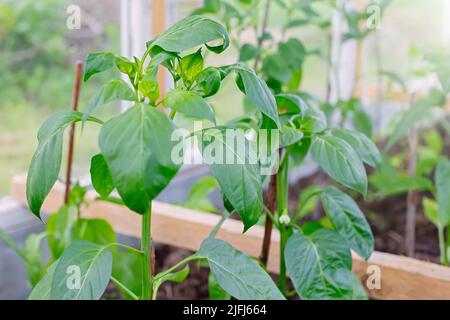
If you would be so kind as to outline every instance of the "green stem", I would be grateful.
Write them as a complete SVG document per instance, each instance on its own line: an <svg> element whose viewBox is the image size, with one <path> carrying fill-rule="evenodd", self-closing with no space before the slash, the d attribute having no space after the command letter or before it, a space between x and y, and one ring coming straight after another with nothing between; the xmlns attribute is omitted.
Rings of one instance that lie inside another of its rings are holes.
<svg viewBox="0 0 450 320"><path fill-rule="evenodd" d="M278 217L282 215L288 208L288 176L289 160L287 151L284 156L280 170L278 174L277 185L277 205ZM287 229L285 225L280 223L279 225L280 237L280 271L279 286L282 293L286 293L287 274L286 269L286 265L285 261L284 252L287 240Z"/></svg>
<svg viewBox="0 0 450 320"><path fill-rule="evenodd" d="M196 260L198 260L205 259L194 254L182 260L174 265L168 269L158 274L154 277L154 280L156 280L170 273L175 271L184 265L191 261Z"/></svg>
<svg viewBox="0 0 450 320"><path fill-rule="evenodd" d="M151 289L152 287L152 272L151 267L152 263L151 254L152 247L151 240L151 202L150 202L148 211L142 216L142 224L141 245L141 249L143 253L143 265L142 300L150 300L152 297Z"/></svg>
<svg viewBox="0 0 450 320"><path fill-rule="evenodd" d="M440 227L438 227L438 234L440 253L440 259L442 264L444 265L448 265L448 260L446 244L445 243L444 228Z"/></svg>
<svg viewBox="0 0 450 320"><path fill-rule="evenodd" d="M136 295L128 288L118 280L116 278L112 277L111 276L111 280L118 289L120 289L130 296L133 300L139 300L139 297Z"/></svg>

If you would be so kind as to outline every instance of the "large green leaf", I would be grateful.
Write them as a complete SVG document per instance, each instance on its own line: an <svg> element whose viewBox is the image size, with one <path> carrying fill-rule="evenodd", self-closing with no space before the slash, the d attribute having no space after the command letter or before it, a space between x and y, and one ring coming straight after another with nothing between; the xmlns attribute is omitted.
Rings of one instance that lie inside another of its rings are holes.
<svg viewBox="0 0 450 320"><path fill-rule="evenodd" d="M174 126L164 113L154 108L144 104L137 104L122 114L105 123L100 133L99 142L101 151L109 167L114 184L125 204L134 211L143 214L148 210L149 203L164 189L180 168L180 164L176 164L172 161L171 154L176 142L172 141L171 136L174 130Z"/></svg>
<svg viewBox="0 0 450 320"><path fill-rule="evenodd" d="M351 270L352 262L350 249L347 245L346 241L335 232L328 229L323 228L317 230L308 236L298 233L293 234L289 239L286 245L284 253L285 257L287 270L298 294L303 299L350 299L356 296L355 289L360 293L360 289L355 284L354 278L348 276L348 272Z"/></svg>
<svg viewBox="0 0 450 320"><path fill-rule="evenodd" d="M210 129L203 132L202 141L202 153L204 161L208 164L212 174L217 180L224 194L241 218L244 224L244 232L257 223L262 212L263 207L262 188L262 184L259 172L259 166L253 162L251 157L252 151L250 151L252 146L247 144L245 147L236 140L233 135L240 130L226 130L225 128L220 130L216 129Z"/></svg>
<svg viewBox="0 0 450 320"><path fill-rule="evenodd" d="M150 47L158 46L166 51L173 52L180 52L205 44L218 40L222 42L220 45L208 46L209 49L217 53L224 51L229 46L229 39L225 28L220 24L210 19L199 16L191 16L181 20L159 35L152 41L147 42L147 46Z"/></svg>
<svg viewBox="0 0 450 320"><path fill-rule="evenodd" d="M109 52L96 52L88 54L86 59L84 75L84 81L86 81L93 75L107 70L111 68L116 65L117 57L113 53Z"/></svg>
<svg viewBox="0 0 450 320"><path fill-rule="evenodd" d="M242 81L244 92L249 101L255 106L264 114L268 117L279 127L279 120L277 110L277 106L273 95L265 82L257 76L253 70L243 64L238 64L232 67L238 74L238 75Z"/></svg>
<svg viewBox="0 0 450 320"><path fill-rule="evenodd" d="M168 92L163 101L164 105L176 111L184 114L193 118L206 119L215 124L215 117L214 112L210 106L205 99L195 93L178 89Z"/></svg>
<svg viewBox="0 0 450 320"><path fill-rule="evenodd" d="M336 181L354 190L359 192L365 196L367 192L367 178L364 166L359 157L348 143L338 137L327 135L318 135L313 138L311 150L313 158L324 171Z"/></svg>
<svg viewBox="0 0 450 320"><path fill-rule="evenodd" d="M367 260L373 251L374 247L374 239L369 225L360 209L351 197L336 188L331 186L325 189L320 195L325 211L331 220L336 230L341 236L347 240L351 248L363 258Z"/></svg>
<svg viewBox="0 0 450 320"><path fill-rule="evenodd" d="M435 173L435 180L437 192L437 198L439 210L439 220L442 226L447 226L450 222L450 162L446 157L441 157L438 163Z"/></svg>
<svg viewBox="0 0 450 320"><path fill-rule="evenodd" d="M40 129L37 136L39 144L35 153L32 159L28 170L26 192L28 204L30 209L36 216L40 218L40 210L44 200L57 180L61 165L62 148L63 140L63 133L66 127L71 124L82 120L82 113L73 111L63 111L55 113L45 120ZM102 123L101 121L91 117L86 120Z"/></svg>
<svg viewBox="0 0 450 320"><path fill-rule="evenodd" d="M93 187L101 197L105 198L108 197L115 187L109 169L105 160L102 154L97 154L91 158L90 173Z"/></svg>
<svg viewBox="0 0 450 320"><path fill-rule="evenodd" d="M284 298L270 277L257 262L234 248L224 241L211 238L207 238L202 244L200 249L196 255L202 258L207 259L212 273L218 283L224 290L237 299L252 300L283 300Z"/></svg>
<svg viewBox="0 0 450 320"><path fill-rule="evenodd" d="M331 134L346 141L354 149L356 153L360 156L361 160L372 167L378 167L381 162L381 156L379 151L376 146L366 135L356 131L353 131L341 128L331 128Z"/></svg>
<svg viewBox="0 0 450 320"><path fill-rule="evenodd" d="M58 260L54 262L48 267L44 276L36 285L31 292L27 299L30 300L50 300L50 295L52 286L53 278L56 268L58 264L59 260Z"/></svg>
<svg viewBox="0 0 450 320"><path fill-rule="evenodd" d="M102 246L86 241L77 241L72 244L63 254L60 258L54 273L51 288L50 299L55 300L96 300L100 299L106 288L110 280L112 267L112 253L108 250L106 246Z"/></svg>
<svg viewBox="0 0 450 320"><path fill-rule="evenodd" d="M92 97L87 106L83 116L84 122L95 110L108 103L119 100L124 100L133 101L136 97L134 92L124 80L120 79L113 79L101 87L99 91Z"/></svg>

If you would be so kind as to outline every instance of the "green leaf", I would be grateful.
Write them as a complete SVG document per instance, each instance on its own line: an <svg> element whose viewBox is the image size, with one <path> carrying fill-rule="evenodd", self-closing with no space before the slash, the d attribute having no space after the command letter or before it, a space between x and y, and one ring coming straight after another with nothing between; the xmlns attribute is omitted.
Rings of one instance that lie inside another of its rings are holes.
<svg viewBox="0 0 450 320"><path fill-rule="evenodd" d="M365 196L367 192L367 178L364 166L355 152L349 144L343 140L333 136L325 135L317 135L319 136L314 136L311 149L313 159L328 175L338 182L360 193Z"/></svg>
<svg viewBox="0 0 450 320"><path fill-rule="evenodd" d="M208 260L211 272L221 287L232 296L238 299L249 300L284 300L283 296L270 277L258 263L233 247L224 241L211 238L207 238L202 244L200 249L196 255L200 257Z"/></svg>
<svg viewBox="0 0 450 320"><path fill-rule="evenodd" d="M437 198L439 210L439 220L442 226L447 226L450 222L450 162L446 157L441 157L436 168L435 175L435 180L437 192Z"/></svg>
<svg viewBox="0 0 450 320"><path fill-rule="evenodd" d="M359 132L355 131L351 131L346 129L340 128L331 128L331 134L341 139L346 141L354 150L359 156L361 160L372 167L378 167L381 163L381 156L375 144L365 135Z"/></svg>
<svg viewBox="0 0 450 320"><path fill-rule="evenodd" d="M354 296L352 288L355 286L354 279L348 277L342 277L346 272L351 270L352 263L351 252L344 239L339 236L336 232L323 228L313 232L309 237L299 233L293 234L289 239L286 245L284 254L286 261L286 267L295 288L299 296L303 299L350 299ZM347 270L342 272L338 270Z"/></svg>
<svg viewBox="0 0 450 320"><path fill-rule="evenodd" d="M176 143L170 139L175 128L165 114L154 108L144 104L137 104L125 112L108 121L101 129L99 140L100 149L108 165L114 184L125 204L134 211L143 214L148 210L149 202L155 198L167 185L179 170L181 164L176 164L172 161L171 153Z"/></svg>
<svg viewBox="0 0 450 320"><path fill-rule="evenodd" d="M294 38L290 38L287 42L283 42L279 43L279 51L283 59L290 69L296 70L301 68L306 54L306 51L302 43L298 39Z"/></svg>
<svg viewBox="0 0 450 320"><path fill-rule="evenodd" d="M286 93L276 94L275 97L277 106L280 113L299 114L303 114L309 108L302 98L297 95Z"/></svg>
<svg viewBox="0 0 450 320"><path fill-rule="evenodd" d="M196 79L196 85L192 90L204 97L208 97L213 95L217 93L220 88L221 84L221 78L220 71L216 68L212 67L208 67L199 74Z"/></svg>
<svg viewBox="0 0 450 320"><path fill-rule="evenodd" d="M86 81L93 75L107 70L111 68L116 65L117 57L113 53L109 52L95 52L88 54L86 59L85 66L84 77L84 81Z"/></svg>
<svg viewBox="0 0 450 320"><path fill-rule="evenodd" d="M381 196L389 196L401 194L413 190L427 190L433 192L434 188L433 184L428 178L417 176L408 176L406 175L383 171L378 171L374 173L369 177L370 183Z"/></svg>
<svg viewBox="0 0 450 320"><path fill-rule="evenodd" d="M391 148L403 135L407 133L409 129L413 128L419 121L423 119L425 114L427 114L432 107L441 106L446 103L445 96L440 90L432 89L427 97L421 99L415 102L411 108L406 111L401 119L392 132L386 146L387 150Z"/></svg>
<svg viewBox="0 0 450 320"><path fill-rule="evenodd" d="M201 49L196 52L192 54L183 57L180 61L178 65L178 72L180 72L184 83L189 89L196 78L200 74L203 69L204 64L202 55L201 53Z"/></svg>
<svg viewBox="0 0 450 320"><path fill-rule="evenodd" d="M95 244L101 245L105 245L116 242L116 234L113 229L111 225L105 220L101 219L83 219L83 218L76 221L73 232L73 237L74 241L79 240L83 240L91 242Z"/></svg>
<svg viewBox="0 0 450 320"><path fill-rule="evenodd" d="M167 93L163 101L165 106L194 118L206 119L215 124L215 117L214 112L209 104L200 96L192 92L177 89Z"/></svg>
<svg viewBox="0 0 450 320"><path fill-rule="evenodd" d="M262 212L263 207L262 188L262 184L259 172L259 166L251 161L251 145L242 146L239 142L235 143L234 134L243 130L227 130L224 127L222 130L214 129L205 130L201 141L203 160L207 163L212 174L217 180L224 194L241 218L244 224L244 232L257 223Z"/></svg>
<svg viewBox="0 0 450 320"><path fill-rule="evenodd" d="M353 111L352 120L353 126L357 131L361 132L368 137L372 137L373 131L372 120L370 116L363 108L360 107Z"/></svg>
<svg viewBox="0 0 450 320"><path fill-rule="evenodd" d="M22 251L17 245L16 243L11 236L9 236L1 227L0 229L0 240L4 242L7 245L19 256L24 260L26 259L26 258Z"/></svg>
<svg viewBox="0 0 450 320"><path fill-rule="evenodd" d="M55 113L46 119L39 130L37 137L39 143L36 151L32 159L28 170L26 192L28 205L31 211L40 219L40 210L43 202L56 181L60 170L61 164L63 137L63 133L66 127L71 124L82 120L82 113L73 111L63 111ZM91 117L86 120L102 123L101 121Z"/></svg>
<svg viewBox="0 0 450 320"><path fill-rule="evenodd" d="M104 198L108 197L114 189L114 184L107 164L102 154L97 154L91 158L90 173L93 187L100 196Z"/></svg>
<svg viewBox="0 0 450 320"><path fill-rule="evenodd" d="M307 132L316 133L324 131L327 127L328 126L326 117L324 113L320 110L316 108L308 108L302 115L302 129Z"/></svg>
<svg viewBox="0 0 450 320"><path fill-rule="evenodd" d="M213 274L210 271L208 278L208 287L209 299L214 300L230 300L231 296L224 290L222 288L217 281Z"/></svg>
<svg viewBox="0 0 450 320"><path fill-rule="evenodd" d="M106 246L102 246L86 241L77 241L72 244L63 254L59 260L54 273L51 289L50 299L55 300L96 300L100 299L108 284L111 276L112 264L112 255Z"/></svg>
<svg viewBox="0 0 450 320"><path fill-rule="evenodd" d="M363 258L366 260L370 257L374 249L374 240L372 232L368 223L364 215L351 197L336 188L332 186L326 188L321 194L321 198L324 209L332 222L336 230L342 237L346 239L351 248Z"/></svg>
<svg viewBox="0 0 450 320"><path fill-rule="evenodd" d="M251 44L245 43L240 49L239 56L239 60L240 62L244 62L250 60L255 59L258 55L260 51L261 50L257 47Z"/></svg>
<svg viewBox="0 0 450 320"><path fill-rule="evenodd" d="M99 91L92 97L87 106L83 116L83 122L96 110L102 106L108 103L119 100L125 100L132 101L136 98L134 92L124 80L120 79L113 79L101 87Z"/></svg>
<svg viewBox="0 0 450 320"><path fill-rule="evenodd" d="M155 79L156 76L151 73L146 73L143 78L139 83L138 88L139 91L142 96L148 98L151 104L154 105L158 99L160 95L160 90L159 85L157 79Z"/></svg>
<svg viewBox="0 0 450 320"><path fill-rule="evenodd" d="M215 178L210 176L207 176L202 178L195 182L190 191L188 197L188 199L181 204L185 207L203 211L214 212L218 211L214 205L209 198L209 194L218 188L219 184Z"/></svg>
<svg viewBox="0 0 450 320"><path fill-rule="evenodd" d="M282 83L290 82L291 74L287 62L279 51L274 53L267 56L263 59L263 64L262 69L263 73L269 77L274 79Z"/></svg>
<svg viewBox="0 0 450 320"><path fill-rule="evenodd" d="M50 216L47 222L46 227L47 238L48 244L53 260L57 260L62 254L65 249L72 243L73 239L73 228L75 221L75 214L73 206L69 206L63 205L58 211L58 212Z"/></svg>
<svg viewBox="0 0 450 320"><path fill-rule="evenodd" d="M238 64L232 67L237 72L239 76L242 81L244 92L249 101L254 105L264 114L272 120L278 127L280 126L279 121L275 99L273 95L265 82L257 76L253 70L243 64Z"/></svg>
<svg viewBox="0 0 450 320"><path fill-rule="evenodd" d="M427 197L422 198L422 204L424 213L427 219L434 224L437 228L442 228L441 224L439 220L439 212L438 203L434 200Z"/></svg>
<svg viewBox="0 0 450 320"><path fill-rule="evenodd" d="M309 186L304 189L300 194L298 200L298 207L297 212L295 217L299 219L303 218L314 211L316 209L317 203L317 199L322 190L320 187L316 186L312 185L314 186Z"/></svg>
<svg viewBox="0 0 450 320"><path fill-rule="evenodd" d="M44 276L36 285L31 292L27 299L28 300L50 300L50 296L52 285L54 274L59 261L60 260L58 260L54 262L48 267L46 272Z"/></svg>
<svg viewBox="0 0 450 320"><path fill-rule="evenodd" d="M298 143L303 137L304 136L302 132L295 128L289 127L285 125L284 124L281 128L280 133L280 143L279 147L282 148L286 147L293 144Z"/></svg>
<svg viewBox="0 0 450 320"><path fill-rule="evenodd" d="M42 241L46 235L44 232L39 234L31 234L26 238L24 246L23 253L26 258L24 262L27 275L32 288L45 276L45 271L46 269L43 263L44 259L42 252Z"/></svg>
<svg viewBox="0 0 450 320"><path fill-rule="evenodd" d="M221 53L228 47L229 43L228 35L225 28L220 24L210 19L199 16L191 16L181 20L159 35L152 41L147 42L147 47L159 46L166 51L173 52L180 52L205 44L207 45L208 49L216 53ZM219 40L223 43L223 44L211 46L208 43Z"/></svg>
<svg viewBox="0 0 450 320"><path fill-rule="evenodd" d="M139 253L134 251L126 250L114 250L113 253L113 266L112 273L113 277L119 281L123 284L137 296L141 296L142 292L142 270L143 256ZM115 287L119 290L121 290L122 294L128 299L132 299L132 297L118 287Z"/></svg>
<svg viewBox="0 0 450 320"><path fill-rule="evenodd" d="M172 282L179 283L183 281L188 277L190 270L189 266L187 264L184 268L176 272L170 273L165 274L159 277L157 275L154 279L153 286L153 291L157 291L161 284L165 282Z"/></svg>

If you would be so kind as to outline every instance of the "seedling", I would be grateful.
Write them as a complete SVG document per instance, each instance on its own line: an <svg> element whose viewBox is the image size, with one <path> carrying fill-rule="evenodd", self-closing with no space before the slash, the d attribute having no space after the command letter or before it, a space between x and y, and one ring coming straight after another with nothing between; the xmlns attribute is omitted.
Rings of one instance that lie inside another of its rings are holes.
<svg viewBox="0 0 450 320"><path fill-rule="evenodd" d="M151 202L168 184L177 173L181 165L176 156L183 153L178 144L176 127L173 119L177 113L211 122L211 127L181 136L181 140L200 136L203 156L208 159L211 143L234 154L236 149L222 134L227 129L233 129L244 121L216 126L214 112L206 99L217 93L223 79L233 73L237 74L239 87L262 114L278 125L279 121L274 98L263 81L256 76L252 69L240 64L204 68L203 49L219 54L228 47L229 37L223 26L212 20L197 16L192 16L182 20L148 43L144 55L132 61L109 52L93 53L87 56L84 81L99 73L115 67L129 80L114 79L105 84L89 103L84 112L59 112L49 117L38 132L39 145L30 165L27 180L27 198L30 209L39 219L42 203L57 179L61 164L62 140L64 129L72 123L81 122L85 125L92 123L101 126L99 137L100 152L91 159L91 178L94 187L102 199L121 202L142 217L141 249L136 249L114 242L99 245L90 241L73 242L48 269L46 274L32 292L31 297L36 299L100 299L110 279L133 299L156 299L159 286L166 281L183 281L189 274L188 262L195 260L207 261L212 274L223 289L237 299L284 299L282 295L269 276L256 262L225 242L214 238L215 233L203 242L199 251L156 275L151 236ZM218 181L226 200L240 216L246 230L257 222L262 211L262 184L257 164L248 162L233 164L212 162L209 168ZM138 255L141 268L132 278L121 281L112 275L115 266L121 263L113 254L118 246ZM105 104L115 100L130 100L135 104L126 111L105 122L91 115ZM166 67L173 79L175 88L162 97L157 80L158 67ZM142 289L138 292L127 283L138 278ZM111 193L116 189L120 199L111 199ZM170 117L165 113L165 109L170 110Z"/></svg>

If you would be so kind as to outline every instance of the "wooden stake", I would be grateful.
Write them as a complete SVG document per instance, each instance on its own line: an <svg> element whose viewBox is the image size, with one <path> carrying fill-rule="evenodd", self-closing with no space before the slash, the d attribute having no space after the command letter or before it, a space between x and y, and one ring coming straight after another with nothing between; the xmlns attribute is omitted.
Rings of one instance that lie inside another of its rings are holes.
<svg viewBox="0 0 450 320"><path fill-rule="evenodd" d="M66 178L64 198L64 203L68 204L71 184L71 173L73 157L74 143L75 124L73 123L70 128L69 139L68 153L67 160ZM79 94L81 81L82 71L82 62L77 61L76 66L76 71L74 87L73 93L72 108L73 111L78 111L78 106Z"/></svg>
<svg viewBox="0 0 450 320"><path fill-rule="evenodd" d="M415 237L416 217L418 194L416 190L411 190L408 192L407 201L406 224L405 227L405 250L407 256L414 257L415 251ZM416 175L417 159L417 133L415 128L411 128L408 134L408 175L412 177ZM410 100L410 108L412 108L414 103L414 93Z"/></svg>

